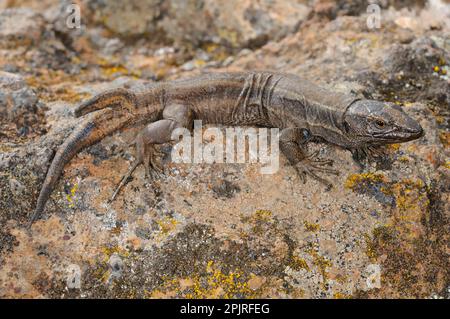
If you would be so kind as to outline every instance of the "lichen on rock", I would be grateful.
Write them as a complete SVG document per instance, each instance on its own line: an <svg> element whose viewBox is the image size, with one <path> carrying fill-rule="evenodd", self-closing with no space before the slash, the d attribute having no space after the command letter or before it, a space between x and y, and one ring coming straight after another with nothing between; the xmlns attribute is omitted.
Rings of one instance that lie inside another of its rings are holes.
<svg viewBox="0 0 450 319"><path fill-rule="evenodd" d="M47 7L28 0L15 0L0 4L0 206L0 298L342 298L407 298L448 297L450 278L448 269L450 157L449 144L449 28L446 8L441 1L380 1L383 16L380 28L368 29L367 1L200 1L77 1L82 13L80 29L66 29L64 12L70 1L45 0ZM170 162L171 145L161 146L165 175L150 181L140 166L113 202L108 201L115 188L137 155L131 145L142 126L127 128L80 152L65 168L41 218L27 231L26 226L54 153L81 120L73 116L73 109L84 100L106 90L121 87L143 92L157 81L176 79L207 72L258 70L263 69L294 73L332 90L395 103L422 125L426 135L417 141L387 146L385 156L356 164L349 151L319 142L308 145L310 151L318 150L321 157L332 158L341 175L329 177L334 187L328 189L310 179L304 185L283 156L279 171L269 176L259 174L260 164L179 164Z"/></svg>

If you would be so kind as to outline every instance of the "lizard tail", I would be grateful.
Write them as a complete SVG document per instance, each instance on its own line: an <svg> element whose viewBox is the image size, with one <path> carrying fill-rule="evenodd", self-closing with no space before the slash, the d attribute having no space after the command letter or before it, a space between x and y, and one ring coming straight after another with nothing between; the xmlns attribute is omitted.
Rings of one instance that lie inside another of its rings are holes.
<svg viewBox="0 0 450 319"><path fill-rule="evenodd" d="M84 115L107 107L116 108L124 108L122 107L132 108L137 105L137 99L136 95L132 92L128 90L121 88L111 90L97 95L86 101L82 103L77 107L75 108L74 113L76 117L80 117Z"/></svg>
<svg viewBox="0 0 450 319"><path fill-rule="evenodd" d="M51 164L40 192L35 210L29 222L28 228L38 218L44 209L47 201L57 182L65 166L78 152L87 147L98 142L106 136L111 134L121 128L125 126L131 122L132 116L125 112L121 116L117 116L117 111L110 108L105 108L93 114L76 129L59 148Z"/></svg>

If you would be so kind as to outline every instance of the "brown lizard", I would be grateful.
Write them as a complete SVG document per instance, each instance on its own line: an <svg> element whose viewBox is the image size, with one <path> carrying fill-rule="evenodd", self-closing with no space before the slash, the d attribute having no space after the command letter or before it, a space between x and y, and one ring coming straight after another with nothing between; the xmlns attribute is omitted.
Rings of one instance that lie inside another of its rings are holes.
<svg viewBox="0 0 450 319"><path fill-rule="evenodd" d="M85 120L78 126L58 149L45 178L30 225L39 217L66 164L80 151L109 135L137 123L147 124L136 138L137 159L117 188L114 197L138 165L143 164L148 176L150 169L161 170L157 163L155 145L170 142L172 130L180 127L191 128L194 119L200 119L207 124L260 126L280 129L280 149L297 171L304 183L307 175L327 184L330 183L317 173L339 173L330 167L332 160L319 160L316 153L310 155L306 151L307 141L320 140L351 150L354 154L371 155L380 145L410 141L423 136L423 128L397 106L391 103L358 98L352 95L340 94L326 90L294 75L269 72L250 72L246 73L212 73L188 79L157 83L143 93L137 94L125 89L117 89L100 94L83 103L76 108L74 113L76 117L86 116Z"/></svg>

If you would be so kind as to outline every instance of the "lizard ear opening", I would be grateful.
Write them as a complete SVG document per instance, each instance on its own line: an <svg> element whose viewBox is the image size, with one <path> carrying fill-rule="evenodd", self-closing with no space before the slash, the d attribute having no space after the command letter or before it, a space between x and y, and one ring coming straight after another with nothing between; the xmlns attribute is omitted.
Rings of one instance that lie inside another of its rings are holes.
<svg viewBox="0 0 450 319"><path fill-rule="evenodd" d="M345 133L349 133L350 131L350 126L345 120L343 123L343 126Z"/></svg>
<svg viewBox="0 0 450 319"><path fill-rule="evenodd" d="M351 127L349 123L347 121L347 116L349 112L351 114L355 107L356 106L360 103L361 99L359 98L354 98L347 106L343 114L342 115L342 122L343 132L348 133L346 134L350 133L351 129Z"/></svg>

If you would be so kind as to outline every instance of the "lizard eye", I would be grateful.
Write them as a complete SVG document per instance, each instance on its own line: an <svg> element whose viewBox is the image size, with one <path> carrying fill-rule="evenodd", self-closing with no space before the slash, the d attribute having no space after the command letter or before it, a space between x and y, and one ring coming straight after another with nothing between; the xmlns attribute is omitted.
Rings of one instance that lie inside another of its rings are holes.
<svg viewBox="0 0 450 319"><path fill-rule="evenodd" d="M379 120L379 119L375 121L375 125L379 128L384 128L386 124L385 123L383 120Z"/></svg>

